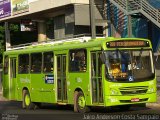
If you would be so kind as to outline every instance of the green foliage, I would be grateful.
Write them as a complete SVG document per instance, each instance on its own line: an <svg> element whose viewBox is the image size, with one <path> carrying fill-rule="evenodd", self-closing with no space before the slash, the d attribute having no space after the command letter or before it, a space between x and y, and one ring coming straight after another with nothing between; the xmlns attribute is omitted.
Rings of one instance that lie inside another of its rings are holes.
<svg viewBox="0 0 160 120"><path fill-rule="evenodd" d="M4 43L5 39L5 28L4 23L0 23L0 55L3 54L3 53L5 49L5 41ZM9 24L9 28L10 32L15 32L19 31L19 25L17 24Z"/></svg>
<svg viewBox="0 0 160 120"><path fill-rule="evenodd" d="M4 36L5 32L5 29L3 24L1 24L0 27L0 54L3 54L5 48L4 46L4 42L5 36L4 38L5 34Z"/></svg>
<svg viewBox="0 0 160 120"><path fill-rule="evenodd" d="M19 31L19 25L17 24L10 24L9 27L10 31L16 32Z"/></svg>

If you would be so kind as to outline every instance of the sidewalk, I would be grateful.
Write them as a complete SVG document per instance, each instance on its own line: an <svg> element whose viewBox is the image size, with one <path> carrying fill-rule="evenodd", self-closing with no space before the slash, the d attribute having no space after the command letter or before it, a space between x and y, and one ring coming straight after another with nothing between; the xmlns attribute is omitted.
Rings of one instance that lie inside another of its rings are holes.
<svg viewBox="0 0 160 120"><path fill-rule="evenodd" d="M3 96L1 82L0 85L0 101L6 101L8 100L3 97Z"/></svg>
<svg viewBox="0 0 160 120"><path fill-rule="evenodd" d="M155 103L147 103L146 106L149 107L156 107L160 108L160 90L158 91L157 92L157 102Z"/></svg>
<svg viewBox="0 0 160 120"><path fill-rule="evenodd" d="M159 70L155 72L159 73L158 74L157 77L157 102L155 103L147 103L147 107L154 107L152 106L156 107L159 107L160 109L160 70Z"/></svg>

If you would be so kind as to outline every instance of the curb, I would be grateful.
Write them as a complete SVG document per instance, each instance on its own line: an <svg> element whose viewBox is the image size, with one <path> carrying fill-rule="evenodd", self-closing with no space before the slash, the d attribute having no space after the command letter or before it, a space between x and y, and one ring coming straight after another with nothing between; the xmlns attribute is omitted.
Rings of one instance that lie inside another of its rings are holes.
<svg viewBox="0 0 160 120"><path fill-rule="evenodd" d="M146 106L149 107L156 107L160 108L160 95L157 95L157 102L153 103L147 103Z"/></svg>
<svg viewBox="0 0 160 120"><path fill-rule="evenodd" d="M160 103L147 103L146 106L149 107L156 107L160 108Z"/></svg>
<svg viewBox="0 0 160 120"><path fill-rule="evenodd" d="M2 96L2 92L0 92L0 101L9 101L6 99Z"/></svg>

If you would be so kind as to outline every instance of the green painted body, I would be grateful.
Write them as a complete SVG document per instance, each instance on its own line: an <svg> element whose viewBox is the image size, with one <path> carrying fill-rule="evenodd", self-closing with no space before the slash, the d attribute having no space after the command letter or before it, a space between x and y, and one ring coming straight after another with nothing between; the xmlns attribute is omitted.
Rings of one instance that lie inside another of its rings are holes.
<svg viewBox="0 0 160 120"><path fill-rule="evenodd" d="M61 44L29 46L24 49L7 51L4 54L4 56L9 55L9 65L13 56L16 60L16 77L13 79L11 79L11 69L10 65L8 74L3 74L3 96L10 100L22 101L22 93L23 89L28 89L32 102L58 103L74 104L74 94L75 90L81 90L86 98L80 98L79 103L80 107L84 107L84 102L88 106L112 106L130 104L145 103L152 102L156 102L156 78L143 82L125 83L121 83L109 82L105 76L105 66L106 65L102 64L101 73L102 77L101 77L103 100L101 101L93 102L92 96L93 96L92 92L91 71L91 52L106 50L115 50L116 48L106 48L106 42L118 40L141 40L148 41L150 46L143 49L153 49L149 40L134 38L117 39L113 38L103 38L99 39L91 40L88 42L70 42ZM45 52L48 51L53 51L54 55L53 57L54 61L54 68L52 73L51 73L54 77L54 84L46 84L44 80L46 73L34 74L31 73L27 74L18 74L18 55L20 54L41 52ZM74 49L80 49L83 48L87 50L87 65L86 72L69 72L69 50ZM120 88L132 87L133 91L136 89L136 86L147 86L148 91L144 94L124 95L120 94ZM66 100L62 92L62 99L58 101L57 94L57 88L59 76L61 80L66 80L66 87L67 95ZM63 58L64 62L66 59L66 68L64 73L62 77L60 72L60 76L57 70L57 57ZM129 102L133 98L138 98L142 101L134 102ZM142 49L140 48L136 48L119 48L122 49ZM154 89L151 93L149 89ZM113 95L112 91L116 91ZM26 103L28 101L26 97Z"/></svg>

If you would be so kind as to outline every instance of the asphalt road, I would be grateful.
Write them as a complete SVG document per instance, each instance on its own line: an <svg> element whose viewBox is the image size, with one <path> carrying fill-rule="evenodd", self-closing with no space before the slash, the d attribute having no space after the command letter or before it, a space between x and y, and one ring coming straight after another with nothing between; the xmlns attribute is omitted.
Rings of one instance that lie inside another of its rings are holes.
<svg viewBox="0 0 160 120"><path fill-rule="evenodd" d="M103 120L101 119L108 120L112 120L114 117L114 120L121 120L119 119L128 120L147 120L145 119L152 120L159 120L160 118L160 107L158 106L147 105L147 108L135 106L131 107L131 109L127 111L123 111L115 108L109 111L106 110L108 109L102 108L92 108L92 110L88 113L83 114L75 113L73 111L73 107L71 106L59 106L48 104L44 104L41 109L30 110L22 109L21 106L21 102L9 101L1 101L0 104L0 112L1 114L0 119L5 120Z"/></svg>

